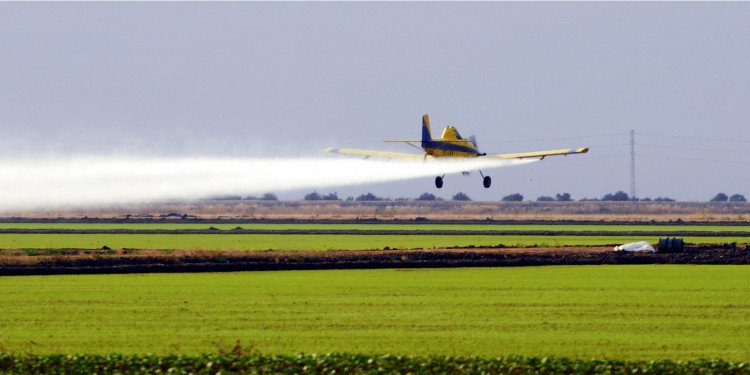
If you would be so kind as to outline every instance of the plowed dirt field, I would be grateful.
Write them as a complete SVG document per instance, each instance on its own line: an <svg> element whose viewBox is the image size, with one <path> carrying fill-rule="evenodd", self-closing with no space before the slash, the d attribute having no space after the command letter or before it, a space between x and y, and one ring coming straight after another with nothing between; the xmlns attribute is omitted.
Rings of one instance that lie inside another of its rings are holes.
<svg viewBox="0 0 750 375"><path fill-rule="evenodd" d="M467 248L399 250L339 251L284 251L230 252L223 251L93 250L68 249L54 255L27 256L16 254L6 254L0 258L0 275L111 273L182 272L207 272L330 269L470 267L497 267L565 265L644 264L750 264L750 250L746 244L726 244L722 245L687 245L680 253L616 252L610 247L502 248Z"/></svg>

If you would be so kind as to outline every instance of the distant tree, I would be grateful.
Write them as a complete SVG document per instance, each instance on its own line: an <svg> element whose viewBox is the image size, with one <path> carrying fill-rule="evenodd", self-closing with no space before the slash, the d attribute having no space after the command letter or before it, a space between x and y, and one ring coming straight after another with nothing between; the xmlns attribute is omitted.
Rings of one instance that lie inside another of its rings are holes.
<svg viewBox="0 0 750 375"><path fill-rule="evenodd" d="M555 198L548 196L541 196L537 198L537 201L541 201L546 202L551 201L555 201Z"/></svg>
<svg viewBox="0 0 750 375"><path fill-rule="evenodd" d="M269 201L278 201L278 199L276 195L272 193L265 193L260 199L260 200Z"/></svg>
<svg viewBox="0 0 750 375"><path fill-rule="evenodd" d="M729 196L729 201L732 202L745 202L747 201L745 197L743 195L737 194L735 194L730 197Z"/></svg>
<svg viewBox="0 0 750 375"><path fill-rule="evenodd" d="M321 200L322 198L320 194L314 191L314 192L307 194L304 196L304 200L313 201Z"/></svg>
<svg viewBox="0 0 750 375"><path fill-rule="evenodd" d="M216 196L209 199L213 200L241 200L242 198L241 196L237 195L224 195L220 196Z"/></svg>
<svg viewBox="0 0 750 375"><path fill-rule="evenodd" d="M462 192L460 192L454 195L453 194L452 200L457 201L471 201L470 197L464 193Z"/></svg>
<svg viewBox="0 0 750 375"><path fill-rule="evenodd" d="M524 197L519 193L515 193L503 197L502 200L503 201L523 201Z"/></svg>
<svg viewBox="0 0 750 375"><path fill-rule="evenodd" d="M434 201L436 200L436 196L433 194L426 192L425 192L418 197L417 200L422 201Z"/></svg>
<svg viewBox="0 0 750 375"><path fill-rule="evenodd" d="M572 201L570 193L565 193L559 194L560 193L556 194L556 200L559 201Z"/></svg>
<svg viewBox="0 0 750 375"><path fill-rule="evenodd" d="M355 200L358 201L383 201L384 199L380 197L378 197L371 193L366 193L368 194L363 194L356 198Z"/></svg>
<svg viewBox="0 0 750 375"><path fill-rule="evenodd" d="M659 202L673 202L677 200L671 198L665 197L659 197L655 199L654 200L654 201Z"/></svg>
<svg viewBox="0 0 750 375"><path fill-rule="evenodd" d="M339 200L339 197L337 196L337 192L333 192L335 193L330 193L326 195L322 196L321 195L321 200L331 200L329 201Z"/></svg>
<svg viewBox="0 0 750 375"><path fill-rule="evenodd" d="M607 194L600 200L605 201L626 201L630 200L628 194L622 191L619 191L613 194Z"/></svg>
<svg viewBox="0 0 750 375"><path fill-rule="evenodd" d="M258 200L259 198L255 196L251 195L248 195L241 199L246 200Z"/></svg>
<svg viewBox="0 0 750 375"><path fill-rule="evenodd" d="M723 193L719 193L711 199L710 202L724 202L728 201L729 197L725 194Z"/></svg>

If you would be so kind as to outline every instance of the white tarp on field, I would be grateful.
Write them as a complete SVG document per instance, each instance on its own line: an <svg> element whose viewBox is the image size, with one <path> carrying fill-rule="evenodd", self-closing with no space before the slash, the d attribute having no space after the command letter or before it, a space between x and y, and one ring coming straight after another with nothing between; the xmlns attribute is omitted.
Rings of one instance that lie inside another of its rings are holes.
<svg viewBox="0 0 750 375"><path fill-rule="evenodd" d="M655 252L655 248L646 241L639 241L637 242L629 243L617 246L614 247L614 251L630 251L628 252L646 251Z"/></svg>

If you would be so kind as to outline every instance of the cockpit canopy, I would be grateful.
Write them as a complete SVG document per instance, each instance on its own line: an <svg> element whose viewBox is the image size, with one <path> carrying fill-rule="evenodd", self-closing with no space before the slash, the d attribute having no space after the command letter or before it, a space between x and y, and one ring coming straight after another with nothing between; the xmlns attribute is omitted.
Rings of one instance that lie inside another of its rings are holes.
<svg viewBox="0 0 750 375"><path fill-rule="evenodd" d="M461 140L463 139L460 135L456 128L451 126L447 126L444 130L442 136L443 139L452 139Z"/></svg>

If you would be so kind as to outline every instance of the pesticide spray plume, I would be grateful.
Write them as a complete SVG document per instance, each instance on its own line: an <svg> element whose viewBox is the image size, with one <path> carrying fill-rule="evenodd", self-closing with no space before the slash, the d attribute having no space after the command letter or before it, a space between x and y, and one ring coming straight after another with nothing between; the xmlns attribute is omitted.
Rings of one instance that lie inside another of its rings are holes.
<svg viewBox="0 0 750 375"><path fill-rule="evenodd" d="M252 195L302 189L314 189L402 180L530 163L535 160L495 160L489 159L443 160L428 162L385 160L368 160L345 158L215 158L198 157L178 158L115 157L68 157L50 159L6 160L0 162L0 212L6 211L66 207L88 207L114 204L143 203L178 199L187 200L226 195Z"/></svg>

